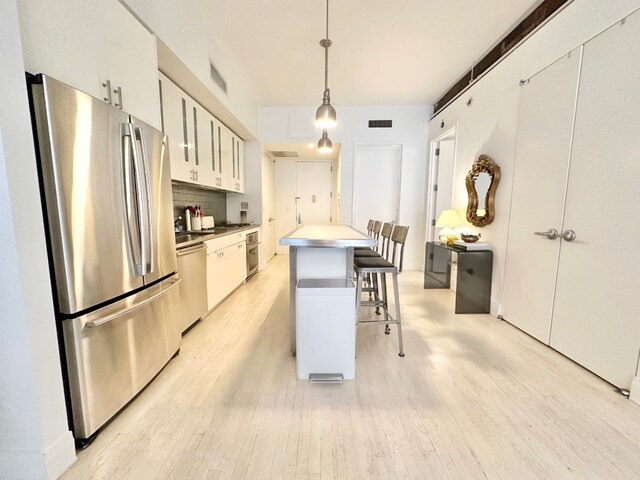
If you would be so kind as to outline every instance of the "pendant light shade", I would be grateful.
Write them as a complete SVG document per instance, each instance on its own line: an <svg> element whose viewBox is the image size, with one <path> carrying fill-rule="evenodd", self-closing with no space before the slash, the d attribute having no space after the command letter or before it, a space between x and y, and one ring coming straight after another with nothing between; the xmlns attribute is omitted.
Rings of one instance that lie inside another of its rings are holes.
<svg viewBox="0 0 640 480"><path fill-rule="evenodd" d="M318 143L318 152L323 153L328 153L332 152L333 149L331 140L328 137L327 131L326 127L323 131L323 132L322 136Z"/></svg>
<svg viewBox="0 0 640 480"><path fill-rule="evenodd" d="M320 41L320 46L325 50L325 68L323 101L316 111L315 120L315 125L322 128L330 128L336 126L337 120L335 108L331 105L330 92L328 85L328 50L332 43L328 36L329 8L329 0L326 0L326 37ZM323 134L323 140L326 135Z"/></svg>
<svg viewBox="0 0 640 480"><path fill-rule="evenodd" d="M330 103L330 98L329 91L328 88L325 92L325 94L322 105L319 106L316 112L315 119L315 125L319 127L326 128L330 128L336 126L337 122L336 117L336 112L334 107Z"/></svg>

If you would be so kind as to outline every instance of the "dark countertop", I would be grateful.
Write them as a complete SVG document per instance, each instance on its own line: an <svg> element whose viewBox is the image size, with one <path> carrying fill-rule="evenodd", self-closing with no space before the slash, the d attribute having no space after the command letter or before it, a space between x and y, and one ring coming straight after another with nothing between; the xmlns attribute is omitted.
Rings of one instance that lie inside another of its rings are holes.
<svg viewBox="0 0 640 480"><path fill-rule="evenodd" d="M260 224L252 224L252 225L233 227L216 227L210 230L190 231L176 233L176 248L177 250L199 244L209 240L244 231L259 228Z"/></svg>

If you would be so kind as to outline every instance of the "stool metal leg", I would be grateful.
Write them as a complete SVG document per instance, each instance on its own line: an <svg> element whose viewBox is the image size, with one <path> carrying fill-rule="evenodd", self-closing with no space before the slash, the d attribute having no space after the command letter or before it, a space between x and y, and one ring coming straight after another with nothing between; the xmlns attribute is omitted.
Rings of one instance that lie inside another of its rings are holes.
<svg viewBox="0 0 640 480"><path fill-rule="evenodd" d="M361 300L360 299L362 292L363 274L361 270L357 270L356 289L356 320L357 320L360 307Z"/></svg>
<svg viewBox="0 0 640 480"><path fill-rule="evenodd" d="M403 346L401 324L401 315L400 308L399 293L397 275L397 271L392 273L393 278L394 294L394 298L396 309L396 316L398 332L399 350L399 356L404 357L405 355L403 350Z"/></svg>
<svg viewBox="0 0 640 480"><path fill-rule="evenodd" d="M379 301L380 299L380 289L378 273L372 273L373 285L373 297L375 301ZM375 313L380 316L380 310L379 306L375 306Z"/></svg>
<svg viewBox="0 0 640 480"><path fill-rule="evenodd" d="M381 273L381 290L383 306L384 314L384 320L387 321L389 320L388 309L388 294L386 280L386 273ZM385 334L390 334L390 328L388 324L385 324Z"/></svg>

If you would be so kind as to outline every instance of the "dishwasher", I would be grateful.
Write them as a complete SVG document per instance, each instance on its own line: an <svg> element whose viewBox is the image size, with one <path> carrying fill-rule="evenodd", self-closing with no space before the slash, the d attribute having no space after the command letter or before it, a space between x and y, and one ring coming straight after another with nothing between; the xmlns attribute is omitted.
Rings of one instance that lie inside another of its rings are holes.
<svg viewBox="0 0 640 480"><path fill-rule="evenodd" d="M206 257L206 246L204 243L178 249L177 254L178 272L181 282L179 286L180 292L180 303L178 312L180 328L183 333L207 312Z"/></svg>

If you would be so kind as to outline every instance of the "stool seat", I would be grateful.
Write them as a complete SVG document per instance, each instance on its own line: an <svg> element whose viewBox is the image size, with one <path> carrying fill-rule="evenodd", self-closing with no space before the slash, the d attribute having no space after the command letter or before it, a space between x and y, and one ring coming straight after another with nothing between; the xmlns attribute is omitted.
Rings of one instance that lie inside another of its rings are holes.
<svg viewBox="0 0 640 480"><path fill-rule="evenodd" d="M366 269L369 271L377 270L376 271L382 270L386 270L390 272L396 270L396 266L392 263L381 257L355 257L354 260L354 266L358 269Z"/></svg>
<svg viewBox="0 0 640 480"><path fill-rule="evenodd" d="M380 257L380 254L371 249L367 249L365 250L355 250L354 253L354 257L356 258L371 257Z"/></svg>

